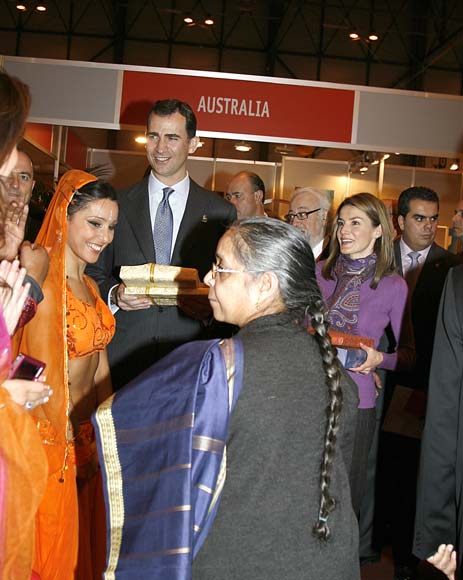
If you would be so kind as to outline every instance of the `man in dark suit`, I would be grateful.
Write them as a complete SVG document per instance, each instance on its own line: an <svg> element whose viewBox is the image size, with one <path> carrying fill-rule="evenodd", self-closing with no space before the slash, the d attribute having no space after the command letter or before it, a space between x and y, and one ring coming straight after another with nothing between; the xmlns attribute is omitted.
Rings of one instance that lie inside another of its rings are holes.
<svg viewBox="0 0 463 580"><path fill-rule="evenodd" d="M461 509L463 496L463 431L460 423L463 419L462 397L463 393L463 264L450 270L442 296L437 324L429 383L428 404L422 442L420 470L418 485L414 548L414 554L422 559L427 558L436 551L439 544L453 544L456 548L461 569L463 550L463 514Z"/></svg>
<svg viewBox="0 0 463 580"><path fill-rule="evenodd" d="M147 298L126 294L124 285L118 276L122 265L136 265L153 262L195 268L202 279L213 263L218 240L236 216L235 208L216 194L202 188L189 178L186 167L188 155L196 150L198 143L195 115L189 105L174 99L155 102L148 116L146 149L151 171L147 177L129 189L118 194L119 216L113 243L104 251L95 267L89 268L88 272L99 284L102 296L108 298L116 319L116 334L108 349L113 382L116 388L125 384L158 359L180 344L203 336L201 322L187 315L185 311L176 306L161 307L153 306Z"/></svg>
<svg viewBox="0 0 463 580"><path fill-rule="evenodd" d="M411 371L391 374L387 381L392 386L399 385L414 389L407 405L416 415L424 417L429 374L439 302L448 271L455 263L455 257L434 242L437 231L439 208L439 198L433 190L425 187L410 187L401 193L398 203L398 223L403 236L393 243L398 272L405 277L409 286L409 306L415 339L416 363ZM416 481L419 458L420 440L415 438L393 433L383 433L383 463L385 486L385 493L390 500L387 509L392 525L392 544L395 563L395 580L407 580L414 577L416 564L411 552L412 548Z"/></svg>

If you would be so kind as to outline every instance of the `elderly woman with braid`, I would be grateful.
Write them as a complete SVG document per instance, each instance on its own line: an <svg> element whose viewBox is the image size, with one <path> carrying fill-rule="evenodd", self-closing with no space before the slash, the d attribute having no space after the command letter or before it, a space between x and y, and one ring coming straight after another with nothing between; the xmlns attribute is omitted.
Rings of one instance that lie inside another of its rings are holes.
<svg viewBox="0 0 463 580"><path fill-rule="evenodd" d="M323 304L315 276L315 264L310 245L295 228L268 218L248 218L233 225L219 241L214 264L205 278L215 319L239 326L241 331L232 339L188 343L168 355L99 407L95 419L100 456L103 463L108 520L107 573L128 579L145 578L219 580L298 580L305 578L354 580L359 578L357 523L350 499L349 475L358 401L356 386L342 370L328 336ZM307 332L306 321L311 323L314 335Z"/></svg>

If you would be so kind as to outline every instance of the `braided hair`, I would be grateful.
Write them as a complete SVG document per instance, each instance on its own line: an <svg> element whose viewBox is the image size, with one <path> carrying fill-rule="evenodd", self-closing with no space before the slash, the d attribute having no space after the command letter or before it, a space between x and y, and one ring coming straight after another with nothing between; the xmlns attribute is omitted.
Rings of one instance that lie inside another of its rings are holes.
<svg viewBox="0 0 463 580"><path fill-rule="evenodd" d="M321 540L328 540L330 536L328 517L335 507L335 501L330 492L331 478L341 411L343 402L343 396L340 384L341 373L335 350L332 345L328 333L327 314L315 276L315 260L310 246L301 233L295 228L277 220L260 217L250 217L237 222L231 226L230 231L233 241L235 257L244 265L246 270L255 273L274 272L278 279L281 299L287 312L294 315L294 320L304 325L307 319L314 331L314 335L321 355L329 401L326 410L326 427L320 473L320 498L318 519L313 526L313 535Z"/></svg>

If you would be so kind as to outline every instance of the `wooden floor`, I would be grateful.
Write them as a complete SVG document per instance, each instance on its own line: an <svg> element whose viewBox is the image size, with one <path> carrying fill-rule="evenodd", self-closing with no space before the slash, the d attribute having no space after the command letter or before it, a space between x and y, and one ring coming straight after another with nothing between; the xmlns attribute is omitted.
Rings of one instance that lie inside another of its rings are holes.
<svg viewBox="0 0 463 580"><path fill-rule="evenodd" d="M361 576L362 580L393 580L394 567L390 548L386 548L382 553L380 562L366 565L361 568ZM441 573L431 566L424 563L419 565L419 573L418 580L445 580L446 576Z"/></svg>

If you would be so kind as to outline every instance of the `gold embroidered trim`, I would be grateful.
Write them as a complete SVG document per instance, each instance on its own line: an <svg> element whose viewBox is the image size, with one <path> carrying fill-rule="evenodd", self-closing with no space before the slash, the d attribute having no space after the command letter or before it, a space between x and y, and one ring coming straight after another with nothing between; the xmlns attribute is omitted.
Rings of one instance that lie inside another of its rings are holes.
<svg viewBox="0 0 463 580"><path fill-rule="evenodd" d="M223 353L225 365L228 388L229 400L229 410L231 413L231 408L233 400L234 388L234 381L236 374L234 343L233 339L227 339L227 340L223 340L219 343ZM227 448L224 446L223 454L218 477L216 487L208 512L208 516L214 508L222 492L225 482L226 477L227 455Z"/></svg>
<svg viewBox="0 0 463 580"><path fill-rule="evenodd" d="M191 549L188 547L184 547L182 548L177 548L169 549L157 552L152 552L140 554L141 553L130 554L122 558L124 559L137 559L157 557L182 554L187 554L191 552Z"/></svg>
<svg viewBox="0 0 463 580"><path fill-rule="evenodd" d="M175 506L151 512L146 512L142 514L129 516L125 519L132 521L139 519L144 519L148 517L158 517L168 513L174 513L178 512L191 511L191 505L186 504L184 505Z"/></svg>
<svg viewBox="0 0 463 580"><path fill-rule="evenodd" d="M116 433L112 415L112 404L114 396L113 395L100 405L95 415L96 419L101 435L102 455L103 453L102 469L105 469L106 473L107 496L109 505L110 539L108 565L104 574L105 580L115 580L115 572L119 559L124 521L123 485L122 480L121 467L117 447Z"/></svg>
<svg viewBox="0 0 463 580"><path fill-rule="evenodd" d="M188 428L192 428L194 423L194 416L191 412L187 414L180 416L142 428L128 429L120 429L118 432L118 437L119 443L131 443L134 441L151 439L176 431Z"/></svg>
<svg viewBox="0 0 463 580"><path fill-rule="evenodd" d="M211 495L213 494L213 490L205 485L201 484L198 484L196 487L201 490Z"/></svg>
<svg viewBox="0 0 463 580"><path fill-rule="evenodd" d="M191 469L192 465L191 462L187 464L180 464L168 467L164 469L150 473L139 476L125 477L125 482L134 481L141 481L147 479L153 479L170 472L187 469Z"/></svg>
<svg viewBox="0 0 463 580"><path fill-rule="evenodd" d="M206 436L198 435L193 436L192 448L197 451L202 451L209 452L217 454L222 454L224 449L225 443L224 441Z"/></svg>

